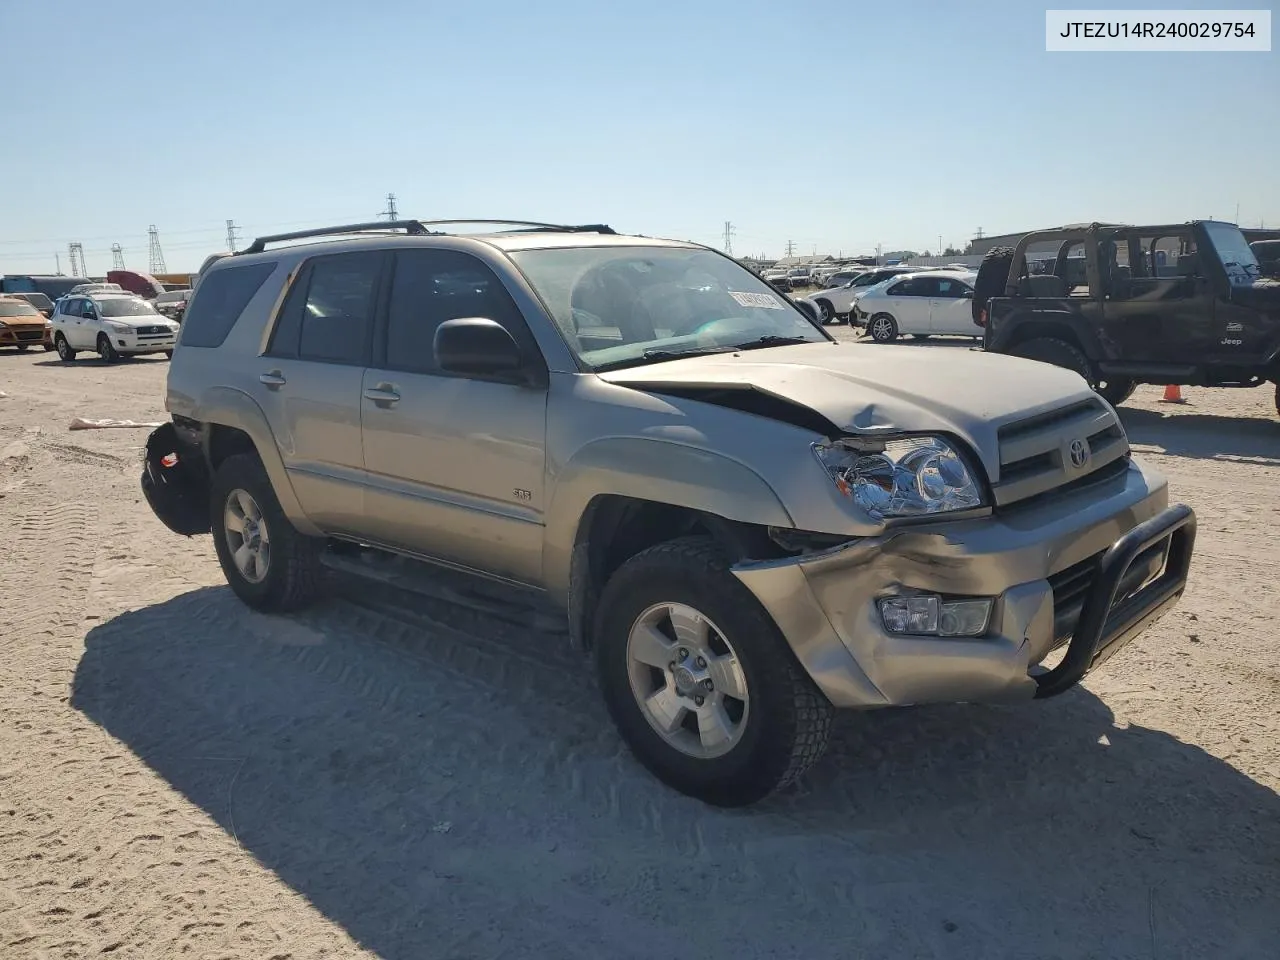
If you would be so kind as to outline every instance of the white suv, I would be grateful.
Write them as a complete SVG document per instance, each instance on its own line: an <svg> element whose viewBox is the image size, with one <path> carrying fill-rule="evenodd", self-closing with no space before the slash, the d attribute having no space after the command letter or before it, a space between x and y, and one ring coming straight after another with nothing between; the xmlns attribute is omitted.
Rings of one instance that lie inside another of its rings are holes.
<svg viewBox="0 0 1280 960"><path fill-rule="evenodd" d="M113 363L122 356L162 352L171 358L175 346L178 324L158 314L151 304L142 298L126 293L100 292L86 295L68 296L59 301L51 319L54 345L62 361L73 361L79 351L93 350L104 362Z"/></svg>

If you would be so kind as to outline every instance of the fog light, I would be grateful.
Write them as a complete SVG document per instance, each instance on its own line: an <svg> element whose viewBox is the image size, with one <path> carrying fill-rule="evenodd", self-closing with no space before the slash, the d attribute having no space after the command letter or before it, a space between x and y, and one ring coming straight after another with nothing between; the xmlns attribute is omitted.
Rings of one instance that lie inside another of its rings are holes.
<svg viewBox="0 0 1280 960"><path fill-rule="evenodd" d="M950 636L980 636L986 632L992 607L992 599L976 599L945 601L937 595L883 598L877 602L882 621L889 632L899 634Z"/></svg>

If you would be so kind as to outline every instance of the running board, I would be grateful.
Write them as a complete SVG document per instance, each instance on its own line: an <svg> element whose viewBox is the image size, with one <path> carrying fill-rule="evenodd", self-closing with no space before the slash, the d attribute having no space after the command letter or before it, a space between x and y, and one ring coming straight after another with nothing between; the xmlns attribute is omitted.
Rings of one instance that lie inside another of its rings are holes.
<svg viewBox="0 0 1280 960"><path fill-rule="evenodd" d="M328 569L363 581L381 584L393 590L458 607L523 627L533 633L567 635L567 615L553 606L542 591L526 586L495 581L433 562L391 552L379 547L337 541L322 553L321 561Z"/></svg>

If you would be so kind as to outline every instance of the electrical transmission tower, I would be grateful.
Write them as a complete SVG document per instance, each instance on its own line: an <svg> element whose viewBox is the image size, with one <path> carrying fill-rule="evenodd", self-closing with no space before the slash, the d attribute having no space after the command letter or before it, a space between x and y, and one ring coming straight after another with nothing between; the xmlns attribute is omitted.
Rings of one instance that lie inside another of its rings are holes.
<svg viewBox="0 0 1280 960"><path fill-rule="evenodd" d="M118 243L112 243L111 248L113 263L113 270L125 270L126 268L122 250L122 246Z"/></svg>
<svg viewBox="0 0 1280 960"><path fill-rule="evenodd" d="M153 224L148 227L149 247L149 273L154 274L167 272L163 253L161 247L157 227Z"/></svg>
<svg viewBox="0 0 1280 960"><path fill-rule="evenodd" d="M724 225L723 240L723 249L726 254L732 255L732 237L737 232L730 221L725 221Z"/></svg>
<svg viewBox="0 0 1280 960"><path fill-rule="evenodd" d="M72 277L88 277L88 272L85 264L82 243L78 242L71 242L69 245L70 269Z"/></svg>
<svg viewBox="0 0 1280 960"><path fill-rule="evenodd" d="M794 254L794 242L788 239L786 246L786 257L791 258Z"/></svg>
<svg viewBox="0 0 1280 960"><path fill-rule="evenodd" d="M398 219L398 213L396 205L396 198L394 193L388 193L386 199L388 208L379 215L385 217L390 221L394 221Z"/></svg>
<svg viewBox="0 0 1280 960"><path fill-rule="evenodd" d="M981 240L984 236L983 228L980 225L977 229L975 239Z"/></svg>
<svg viewBox="0 0 1280 960"><path fill-rule="evenodd" d="M227 248L230 253L235 253L237 250L237 241L239 238L239 229L235 224L233 220L227 219L226 224L227 231L226 238Z"/></svg>

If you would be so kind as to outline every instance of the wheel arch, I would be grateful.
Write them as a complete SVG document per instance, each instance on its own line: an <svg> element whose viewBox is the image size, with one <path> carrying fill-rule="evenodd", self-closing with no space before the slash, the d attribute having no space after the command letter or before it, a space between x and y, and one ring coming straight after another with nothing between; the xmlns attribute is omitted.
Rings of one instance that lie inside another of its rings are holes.
<svg viewBox="0 0 1280 960"><path fill-rule="evenodd" d="M229 388L219 387L212 390L202 399L201 408L207 411L202 417L202 447L212 475L223 460L236 453L255 453L263 464L282 509L289 520L300 533L311 536L324 535L306 516L289 477L280 451L265 415L256 402L245 393Z"/></svg>
<svg viewBox="0 0 1280 960"><path fill-rule="evenodd" d="M550 595L563 604L569 614L571 638L575 645L586 646L591 613L608 575L630 556L657 543L698 532L713 536L734 558L769 551L768 526L793 527L792 518L773 489L760 476L744 464L704 450L673 443L635 438L599 440L581 449L561 471L549 502L543 560L543 582Z"/></svg>

